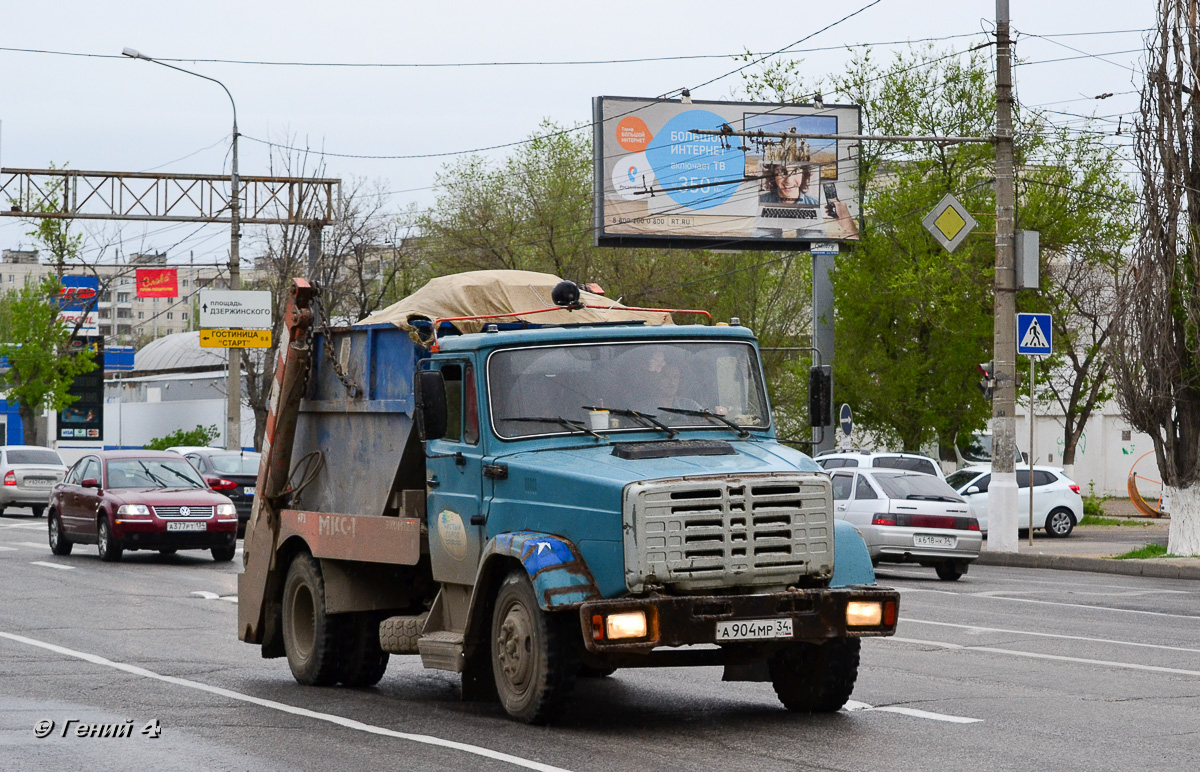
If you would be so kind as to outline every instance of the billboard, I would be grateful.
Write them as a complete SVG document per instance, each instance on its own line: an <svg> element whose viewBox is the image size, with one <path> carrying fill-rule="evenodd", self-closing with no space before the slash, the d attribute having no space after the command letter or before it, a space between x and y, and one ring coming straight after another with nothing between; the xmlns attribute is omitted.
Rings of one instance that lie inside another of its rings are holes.
<svg viewBox="0 0 1200 772"><path fill-rule="evenodd" d="M808 249L811 242L837 242L858 239L860 208L857 141L832 138L770 137L769 133L859 135L861 109L856 105L808 105L666 100L600 96L593 100L595 243L601 246L630 246L737 249ZM696 135L695 130L723 130L761 132L759 137Z"/></svg>
<svg viewBox="0 0 1200 772"><path fill-rule="evenodd" d="M177 270L173 268L138 268L136 272L136 293L138 298L173 298L178 296Z"/></svg>
<svg viewBox="0 0 1200 772"><path fill-rule="evenodd" d="M56 301L60 308L59 320L73 327L83 317L76 335L98 335L99 331L95 307L99 288L99 278L95 276L63 276L61 279L62 289Z"/></svg>

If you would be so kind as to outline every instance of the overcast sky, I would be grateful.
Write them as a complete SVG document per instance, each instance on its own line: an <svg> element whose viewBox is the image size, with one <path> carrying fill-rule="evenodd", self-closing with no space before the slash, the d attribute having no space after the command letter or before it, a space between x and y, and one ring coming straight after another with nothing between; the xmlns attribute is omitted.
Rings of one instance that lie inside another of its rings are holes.
<svg viewBox="0 0 1200 772"><path fill-rule="evenodd" d="M326 150L327 177L382 179L393 210L433 202L435 175L448 158L366 159L332 155L395 156L452 153L525 139L545 117L569 126L590 120L591 98L597 94L652 97L703 83L741 66L730 54L781 50L873 1L788 4L608 0L604 3L457 0L453 2L222 0L195 2L61 0L51 4L7 2L0 14L0 164L7 168L44 168L51 162L81 170L227 173L232 114L228 99L217 85L152 64L119 56L125 46L217 79L229 89L238 106L240 173L267 174L268 140ZM1011 0L1012 25L1018 34L1017 55L1029 63L1014 70L1019 99L1026 105L1107 119L1099 124L1115 131L1118 115L1136 111L1142 70L1145 31L1155 20L1148 0ZM897 47L884 43L937 37L939 49L963 49L980 42L996 16L993 0L883 0L794 48L832 48L796 54L810 79L839 70L849 57L843 46L873 43L881 54ZM124 225L122 252L169 250L173 259L220 262L228 254L227 226ZM736 98L741 79L735 74L693 91L695 99ZM27 223L0 217L0 249L29 244ZM548 61L512 66L346 67L333 64L455 64ZM711 56L609 64L561 64L568 61ZM199 61L212 59L323 64L306 66ZM1048 114L1056 122L1080 124L1072 115ZM248 242L242 258L254 257Z"/></svg>

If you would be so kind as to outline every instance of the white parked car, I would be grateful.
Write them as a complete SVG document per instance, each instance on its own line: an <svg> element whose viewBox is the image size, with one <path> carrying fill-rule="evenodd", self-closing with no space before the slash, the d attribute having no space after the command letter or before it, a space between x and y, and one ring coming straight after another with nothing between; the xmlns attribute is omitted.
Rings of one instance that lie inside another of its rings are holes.
<svg viewBox="0 0 1200 772"><path fill-rule="evenodd" d="M928 474L904 470L839 468L830 471L836 517L854 525L866 542L873 563L888 562L912 562L934 567L939 578L949 581L958 580L980 553L982 538L978 522L965 501L940 478Z"/></svg>
<svg viewBox="0 0 1200 772"><path fill-rule="evenodd" d="M847 452L828 452L820 454L815 460L824 469L828 471L838 468L877 468L898 469L929 474L944 479L944 474L937 461L926 456L901 452L868 452L851 451Z"/></svg>
<svg viewBox="0 0 1200 772"><path fill-rule="evenodd" d="M47 447L19 445L0 446L0 515L9 506L29 507L35 516L40 517L46 509L53 486L64 478L67 468L57 451Z"/></svg>
<svg viewBox="0 0 1200 772"><path fill-rule="evenodd" d="M1079 486L1064 475L1060 467L1034 465L1033 470L1033 528L1044 529L1048 536L1063 537L1068 536L1083 517L1083 506ZM946 480L969 504L983 531L988 531L988 489L991 479L990 465L967 466L951 474ZM1025 529L1029 522L1029 466L1017 466L1016 471L1018 486L1017 527Z"/></svg>

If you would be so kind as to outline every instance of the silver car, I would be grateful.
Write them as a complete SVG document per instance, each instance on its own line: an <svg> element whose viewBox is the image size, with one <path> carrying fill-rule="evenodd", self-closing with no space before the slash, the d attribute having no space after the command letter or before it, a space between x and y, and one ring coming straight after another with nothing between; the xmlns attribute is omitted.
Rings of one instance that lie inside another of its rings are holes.
<svg viewBox="0 0 1200 772"><path fill-rule="evenodd" d="M836 517L854 525L864 538L873 562L913 562L934 567L940 579L951 581L959 579L981 552L982 538L978 522L964 499L941 479L932 475L905 470L845 468L830 470Z"/></svg>
<svg viewBox="0 0 1200 772"><path fill-rule="evenodd" d="M36 517L43 516L53 486L64 478L67 468L56 450L39 446L9 445L0 447L0 515L9 506L30 507Z"/></svg>

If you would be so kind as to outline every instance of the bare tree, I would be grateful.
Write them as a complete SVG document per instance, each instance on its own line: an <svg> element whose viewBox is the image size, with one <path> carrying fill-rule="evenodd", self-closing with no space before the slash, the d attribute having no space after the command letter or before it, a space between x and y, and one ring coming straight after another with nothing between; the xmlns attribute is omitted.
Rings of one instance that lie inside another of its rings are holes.
<svg viewBox="0 0 1200 772"><path fill-rule="evenodd" d="M1200 141L1200 30L1197 26L1198 0L1158 0L1157 23L1148 43L1148 63L1134 148L1144 200L1144 211L1134 255L1132 276L1118 304L1119 319L1114 332L1113 375L1119 402L1130 425L1151 436L1171 513L1169 551L1181 555L1200 554L1200 401Z"/></svg>

